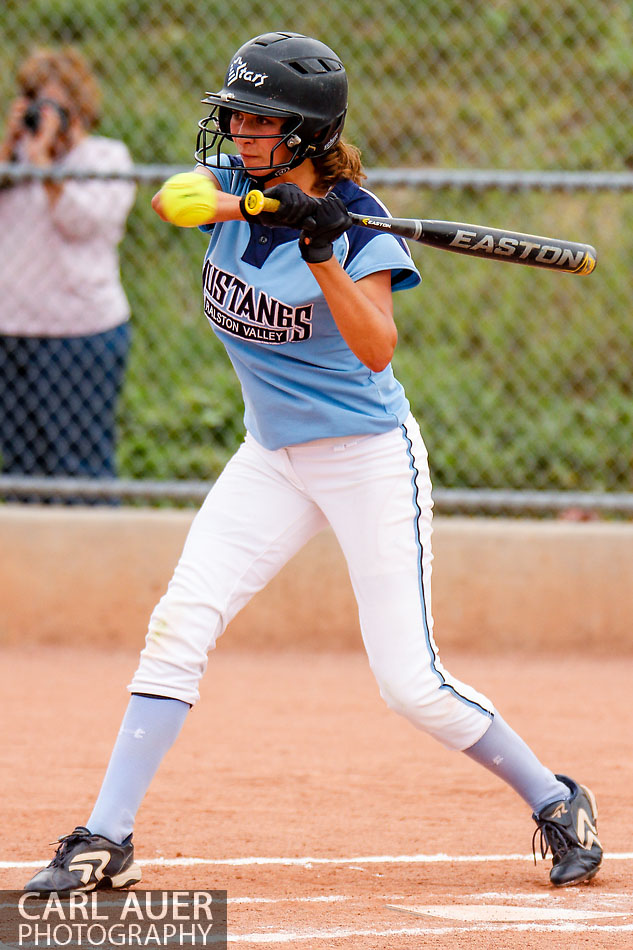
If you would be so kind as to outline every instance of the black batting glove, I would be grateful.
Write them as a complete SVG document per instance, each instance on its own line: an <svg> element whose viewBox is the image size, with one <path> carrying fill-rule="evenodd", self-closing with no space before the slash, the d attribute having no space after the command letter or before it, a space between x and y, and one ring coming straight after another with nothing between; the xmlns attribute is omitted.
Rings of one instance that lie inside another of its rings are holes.
<svg viewBox="0 0 633 950"><path fill-rule="evenodd" d="M255 221L267 226L277 226L301 228L306 219L316 211L317 199L307 195L296 185L289 183L280 183L263 192L265 197L275 199L280 202L279 207L275 212L262 212L258 214L250 214L247 210L245 204L245 196L240 201L240 211L246 220Z"/></svg>
<svg viewBox="0 0 633 950"><path fill-rule="evenodd" d="M308 263L319 263L329 260L333 253L333 242L352 225L352 221L342 200L335 193L330 193L325 197L317 200L317 209L305 223L300 235L299 246L302 259Z"/></svg>

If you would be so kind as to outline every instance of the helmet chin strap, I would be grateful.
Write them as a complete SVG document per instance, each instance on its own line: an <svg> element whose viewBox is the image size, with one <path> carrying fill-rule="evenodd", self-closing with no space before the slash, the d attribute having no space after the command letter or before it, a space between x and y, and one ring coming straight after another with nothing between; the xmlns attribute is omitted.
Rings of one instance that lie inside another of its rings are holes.
<svg viewBox="0 0 633 950"><path fill-rule="evenodd" d="M269 173L259 176L250 175L257 182L265 187L269 182L279 177L298 165L302 164L306 157L305 155L298 156L296 153L287 164L270 170ZM297 146L301 144L301 139L296 135L292 135L288 140L286 144L291 147ZM271 160L273 155L271 151Z"/></svg>
<svg viewBox="0 0 633 950"><path fill-rule="evenodd" d="M271 169L266 173L257 176L251 173L250 172L250 177L254 180L256 184L266 187L268 183L275 180L302 163L304 160L303 158L296 162L292 161L286 165Z"/></svg>
<svg viewBox="0 0 633 950"><path fill-rule="evenodd" d="M256 176L252 174L250 176L256 183L264 188L268 185L269 182L274 180L284 174L289 170L291 166L284 166L284 167L271 170L266 174Z"/></svg>

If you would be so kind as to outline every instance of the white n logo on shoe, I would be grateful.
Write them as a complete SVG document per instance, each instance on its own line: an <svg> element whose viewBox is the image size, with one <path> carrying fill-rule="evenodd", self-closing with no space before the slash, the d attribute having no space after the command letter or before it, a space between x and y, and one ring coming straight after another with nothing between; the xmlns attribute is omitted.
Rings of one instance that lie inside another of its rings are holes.
<svg viewBox="0 0 633 950"><path fill-rule="evenodd" d="M103 870L111 858L111 854L107 851L95 851L93 852L83 852L79 854L71 860L68 867L69 871L81 871L81 883L87 886L91 881L91 877L94 875L92 882L93 886L104 878Z"/></svg>
<svg viewBox="0 0 633 950"><path fill-rule="evenodd" d="M579 808L577 816L577 834L582 847L589 850L595 842L601 849L601 844L597 836L597 829L586 810L583 808Z"/></svg>

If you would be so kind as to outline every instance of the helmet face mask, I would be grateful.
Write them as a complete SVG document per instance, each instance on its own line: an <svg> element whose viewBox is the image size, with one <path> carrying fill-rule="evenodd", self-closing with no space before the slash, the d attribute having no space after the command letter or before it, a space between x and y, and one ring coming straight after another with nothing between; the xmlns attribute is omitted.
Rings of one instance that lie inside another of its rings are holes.
<svg viewBox="0 0 633 950"><path fill-rule="evenodd" d="M271 171L281 174L298 163L296 159L301 149L302 142L298 132L301 127L302 119L301 115L294 113L280 112L268 106L265 110L259 110L251 103L233 101L230 108L226 106L215 106L210 115L198 123L199 131L195 156L197 161L210 168L219 167L221 154L225 143L237 144L237 140L245 138L252 139L262 138L271 139L271 132L239 134L231 133L230 128L231 115L235 111L258 115L279 116L286 119L280 136L272 147L268 163L260 166L249 166L248 172ZM282 161L277 152L285 145L291 156Z"/></svg>
<svg viewBox="0 0 633 950"><path fill-rule="evenodd" d="M269 172L268 178L279 175L309 158L316 158L330 150L339 140L344 124L347 107L347 79L343 65L335 53L321 42L295 33L270 33L257 37L243 45L232 58L223 87L218 93L208 93L202 101L213 106L212 112L198 123L199 130L195 156L197 161L210 168L219 167L223 146L239 138L230 134L230 118L233 110L249 114L281 117L285 119L280 140L272 146L268 165L249 167L248 173L255 171ZM284 149L281 156L277 151L285 145L290 154ZM270 132L259 136L247 136L270 138Z"/></svg>

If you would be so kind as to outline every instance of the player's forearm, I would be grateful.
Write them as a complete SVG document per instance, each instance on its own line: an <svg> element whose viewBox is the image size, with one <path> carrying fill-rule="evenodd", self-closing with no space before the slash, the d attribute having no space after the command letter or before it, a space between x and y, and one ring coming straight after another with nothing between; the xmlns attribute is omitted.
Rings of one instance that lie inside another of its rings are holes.
<svg viewBox="0 0 633 950"><path fill-rule="evenodd" d="M219 222L235 220L245 220L240 210L240 198L241 197L218 190L217 197L217 205L212 222Z"/></svg>
<svg viewBox="0 0 633 950"><path fill-rule="evenodd" d="M354 282L334 257L324 263L308 264L323 293L339 331L349 347L362 363L375 372L381 372L391 361L397 341L397 330L392 316L390 276L387 272L380 272Z"/></svg>

